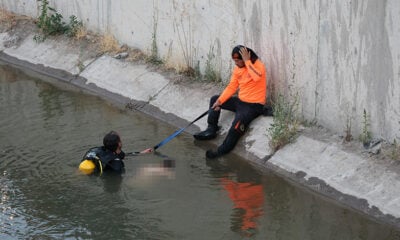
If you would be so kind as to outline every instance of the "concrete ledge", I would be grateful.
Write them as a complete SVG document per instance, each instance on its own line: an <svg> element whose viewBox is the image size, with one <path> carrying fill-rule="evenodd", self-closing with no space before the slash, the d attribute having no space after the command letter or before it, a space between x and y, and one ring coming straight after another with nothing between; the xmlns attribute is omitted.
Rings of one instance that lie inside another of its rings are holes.
<svg viewBox="0 0 400 240"><path fill-rule="evenodd" d="M106 89L111 92L116 93L134 100L148 102L152 99L164 88L169 84L169 81L162 76L160 74L148 71L145 65L132 65L126 62L122 62L107 56L102 56L96 60L86 68L85 67L84 71L79 75L87 80L87 84L92 83L101 88Z"/></svg>
<svg viewBox="0 0 400 240"><path fill-rule="evenodd" d="M315 140L305 136L300 136L295 143L289 145L282 151L277 152L269 161L271 163L291 173L304 172L304 178L307 180L314 177L321 179L328 185L340 192L347 195L356 196L361 199L366 199L370 207L376 207L380 209L383 214L390 214L396 217L400 217L400 210L399 206L400 198L400 184L398 180L399 176L395 173L386 165L367 160L353 153L349 153L342 150L340 146L335 143L327 143Z"/></svg>
<svg viewBox="0 0 400 240"><path fill-rule="evenodd" d="M33 39L35 34L31 34L17 47L5 48L3 52L18 59L29 62L35 64L41 64L47 67L64 70L76 76L79 72L78 64L80 60L79 50L70 45L65 40L61 45L59 40L49 39L41 43L36 43Z"/></svg>

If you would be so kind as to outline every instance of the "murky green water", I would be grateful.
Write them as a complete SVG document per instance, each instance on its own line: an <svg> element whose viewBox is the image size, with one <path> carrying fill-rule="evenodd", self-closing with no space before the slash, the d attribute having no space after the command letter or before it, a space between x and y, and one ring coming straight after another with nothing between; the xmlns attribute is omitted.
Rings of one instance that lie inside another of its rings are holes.
<svg viewBox="0 0 400 240"><path fill-rule="evenodd" d="M0 239L248 239L335 239L339 240L352 239L399 239L399 232L295 187L273 174L260 173L244 161L228 156L217 161L205 161L203 149L194 145L191 135L182 134L161 148L158 153L139 157L127 157L125 161L126 171L121 177L105 175L100 177L82 175L76 170L81 158L87 149L101 144L103 135L113 129L121 134L125 151L141 150L153 146L177 129L139 113L121 110L96 97L86 95L70 86L67 91L53 85L61 85L56 80L52 85L4 65L0 65L0 212ZM168 159L174 161L175 167L166 169L161 165Z"/></svg>

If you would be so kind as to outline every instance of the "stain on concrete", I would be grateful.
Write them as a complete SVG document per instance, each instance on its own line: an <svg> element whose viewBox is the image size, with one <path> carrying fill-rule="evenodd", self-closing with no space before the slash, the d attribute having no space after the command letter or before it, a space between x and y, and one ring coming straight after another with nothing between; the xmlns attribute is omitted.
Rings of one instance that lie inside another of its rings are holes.
<svg viewBox="0 0 400 240"><path fill-rule="evenodd" d="M259 9L260 9L259 4L255 3L253 3L252 12L250 19L250 33L252 36L252 45L255 51L258 52L259 52L260 48L262 32L262 25L261 27L262 21L262 16Z"/></svg>
<svg viewBox="0 0 400 240"><path fill-rule="evenodd" d="M390 46L387 30L385 26L386 12L386 1L377 1L369 0L364 12L364 16L361 21L359 27L360 38L366 43L366 47L363 53L365 56L365 64L361 68L365 69L361 77L367 87L365 108L367 112L374 114L373 119L376 119L370 124L374 129L376 134L381 134L385 131L384 126L386 121L385 116L385 112L387 112L388 95L387 94L390 90L390 86L392 85L395 78L393 75L393 62L392 62Z"/></svg>

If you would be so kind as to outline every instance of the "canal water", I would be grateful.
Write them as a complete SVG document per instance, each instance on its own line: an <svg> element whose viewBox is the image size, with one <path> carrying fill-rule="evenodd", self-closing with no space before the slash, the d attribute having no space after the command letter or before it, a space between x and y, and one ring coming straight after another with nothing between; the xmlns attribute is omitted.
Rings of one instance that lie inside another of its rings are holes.
<svg viewBox="0 0 400 240"><path fill-rule="evenodd" d="M86 94L73 87L19 70L2 63L0 69L0 239L209 239L292 239L383 240L400 239L398 231L298 187L271 173L259 171L244 160L228 155L218 160L207 161L204 156L205 149L194 144L191 136L183 133L159 149L157 153L140 156L128 156L125 160L126 173L120 175L87 176L78 172L78 165L83 155L89 148L101 145L103 136L111 130L120 132L125 152L142 150L153 146L174 132L175 128L141 113L122 109L98 97Z"/></svg>

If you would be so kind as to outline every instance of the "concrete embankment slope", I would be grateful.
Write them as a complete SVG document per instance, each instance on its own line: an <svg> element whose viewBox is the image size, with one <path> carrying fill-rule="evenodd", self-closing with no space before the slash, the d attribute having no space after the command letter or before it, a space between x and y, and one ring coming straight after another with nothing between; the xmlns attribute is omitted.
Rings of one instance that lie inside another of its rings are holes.
<svg viewBox="0 0 400 240"><path fill-rule="evenodd" d="M11 44L13 36L5 32L0 34L1 49L0 60L45 74L80 87L95 94L99 95L134 109L139 110L168 122L177 127L183 127L207 109L210 96L222 90L214 85L196 83L178 82L164 74L148 66L117 59L105 55L98 57L83 57L81 49L63 38L49 39L41 43L36 43L33 39L33 33ZM234 153L257 164L262 169L270 169L308 188L338 201L350 207L373 216L390 224L400 227L400 170L398 164L388 161L379 161L374 158L370 158L359 151L352 151L341 143L340 138L318 129L317 134L309 129L304 129L302 133L294 143L283 148L273 155L268 143L267 128L272 124L272 117L260 117L253 122L249 131L241 140ZM224 112L221 117L222 134L227 133L233 114ZM206 121L204 117L194 128L187 129L189 133L206 127ZM223 137L211 142L215 145L222 141Z"/></svg>

